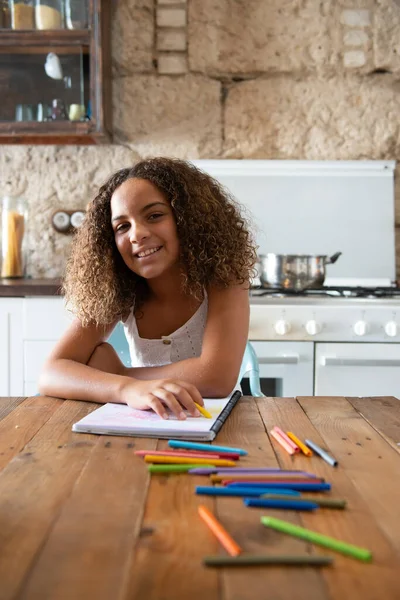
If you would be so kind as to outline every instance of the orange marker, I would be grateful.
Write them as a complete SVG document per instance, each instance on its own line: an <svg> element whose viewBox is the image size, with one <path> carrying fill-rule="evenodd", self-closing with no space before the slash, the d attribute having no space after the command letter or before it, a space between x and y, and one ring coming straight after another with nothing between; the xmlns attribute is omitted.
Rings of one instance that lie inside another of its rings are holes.
<svg viewBox="0 0 400 600"><path fill-rule="evenodd" d="M242 550L229 534L217 520L208 508L203 505L199 505L198 510L199 514L204 521L208 526L226 550L231 556L237 556L241 554Z"/></svg>
<svg viewBox="0 0 400 600"><path fill-rule="evenodd" d="M282 438L276 430L272 429L270 433L281 446L291 455L295 454L295 450L293 449L291 445L288 444L284 438Z"/></svg>
<svg viewBox="0 0 400 600"><path fill-rule="evenodd" d="M237 463L233 461L222 459L189 458L154 455L148 455L143 458L146 463L173 464L196 464L200 465L204 464L218 466L234 467Z"/></svg>
<svg viewBox="0 0 400 600"><path fill-rule="evenodd" d="M312 456L313 454L312 450L310 449L297 438L292 432L288 431L287 435L300 449L306 456Z"/></svg>

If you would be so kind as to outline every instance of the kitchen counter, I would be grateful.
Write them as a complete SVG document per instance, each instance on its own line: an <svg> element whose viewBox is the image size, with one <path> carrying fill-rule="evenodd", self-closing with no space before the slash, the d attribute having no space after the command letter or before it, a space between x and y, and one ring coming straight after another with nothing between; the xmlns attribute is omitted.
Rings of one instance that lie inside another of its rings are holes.
<svg viewBox="0 0 400 600"><path fill-rule="evenodd" d="M16 297L39 296L60 296L61 280L59 279L44 279L16 278L14 279L0 279L0 297Z"/></svg>
<svg viewBox="0 0 400 600"><path fill-rule="evenodd" d="M400 468L400 401L392 397L368 398L319 397L277 398L242 398L218 435L216 444L246 448L248 455L240 459L241 466L306 469L326 479L333 486L328 496L347 500L346 510L319 509L313 513L246 508L240 498L209 498L195 495L195 485L207 485L208 478L184 474L151 476L135 449L166 449L166 440L72 433L71 425L100 405L44 397L14 398L0 399L0 575L2 600L17 598L129 599L219 600L280 598L339 600L345 597L354 600L399 600L400 522L399 518L400 488L395 482ZM203 556L225 553L196 512L199 504L206 504L247 554L312 554L333 556L334 565L322 568L281 566L213 569L202 566ZM370 550L373 560L368 564L267 529L260 524L260 516L266 513ZM309 438L329 451L339 462L335 469L317 456L289 455L267 433L276 425L295 432L301 439Z"/></svg>

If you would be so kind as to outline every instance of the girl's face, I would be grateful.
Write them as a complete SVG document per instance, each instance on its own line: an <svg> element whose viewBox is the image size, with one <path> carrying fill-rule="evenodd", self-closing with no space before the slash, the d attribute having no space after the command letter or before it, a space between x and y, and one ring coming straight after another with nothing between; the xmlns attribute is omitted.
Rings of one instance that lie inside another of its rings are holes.
<svg viewBox="0 0 400 600"><path fill-rule="evenodd" d="M134 273L148 280L153 279L170 272L178 267L179 262L180 250L175 219L171 205L162 192L148 180L132 178L126 181L115 190L111 199L111 222L117 247L125 263Z"/></svg>

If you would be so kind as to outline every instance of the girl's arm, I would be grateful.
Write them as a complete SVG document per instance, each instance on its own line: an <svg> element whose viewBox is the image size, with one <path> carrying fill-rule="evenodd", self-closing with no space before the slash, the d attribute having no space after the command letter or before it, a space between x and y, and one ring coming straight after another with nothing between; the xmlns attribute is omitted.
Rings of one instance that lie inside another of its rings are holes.
<svg viewBox="0 0 400 600"><path fill-rule="evenodd" d="M58 343L43 367L39 382L39 390L41 394L56 397L105 403L109 402L124 403L139 409L152 409L163 418L167 418L166 405L181 419L187 418L181 407L185 408L194 416L201 416L193 402L203 405L203 401L199 392L193 385L173 379L159 378L156 374L148 380L142 381L127 375L126 370L117 358L113 359L112 354L108 355L110 364L102 370L89 366L92 354L108 337L117 323L110 324L107 328L93 325L85 327L76 319Z"/></svg>
<svg viewBox="0 0 400 600"><path fill-rule="evenodd" d="M198 388L203 397L226 397L233 389L237 381L247 340L249 325L249 297L247 288L237 286L224 289L208 289L208 316L204 336L201 356L158 367L146 367L129 369L128 372L134 377L145 380L162 377L172 377L189 382Z"/></svg>

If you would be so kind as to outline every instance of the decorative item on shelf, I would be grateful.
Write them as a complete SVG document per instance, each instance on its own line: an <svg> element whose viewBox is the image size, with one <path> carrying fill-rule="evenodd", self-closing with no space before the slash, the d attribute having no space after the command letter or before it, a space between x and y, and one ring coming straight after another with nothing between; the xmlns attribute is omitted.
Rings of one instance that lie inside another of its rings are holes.
<svg viewBox="0 0 400 600"><path fill-rule="evenodd" d="M53 121L68 120L68 116L67 114L65 105L63 100L59 99L53 99L52 104L51 117Z"/></svg>
<svg viewBox="0 0 400 600"><path fill-rule="evenodd" d="M87 0L65 0L65 11L66 25L68 29L88 29L88 5Z"/></svg>
<svg viewBox="0 0 400 600"><path fill-rule="evenodd" d="M48 104L44 103L38 103L37 107L36 116L36 121L38 122L42 122L51 121L52 119L51 113L51 108Z"/></svg>
<svg viewBox="0 0 400 600"><path fill-rule="evenodd" d="M45 71L47 75L51 78L55 80L59 80L63 79L63 72L60 60L57 54L53 52L47 54L44 66Z"/></svg>
<svg viewBox="0 0 400 600"><path fill-rule="evenodd" d="M80 227L85 217L85 211L81 209L68 210L64 210L60 209L53 213L51 218L51 222L53 227L58 233L67 234L67 235L72 234Z"/></svg>
<svg viewBox="0 0 400 600"><path fill-rule="evenodd" d="M85 115L85 106L82 104L71 104L69 108L69 119L72 121L80 121L84 119Z"/></svg>
<svg viewBox="0 0 400 600"><path fill-rule="evenodd" d="M31 30L35 29L34 8L34 0L9 0L9 8L11 20L11 25L12 29L17 30Z"/></svg>
<svg viewBox="0 0 400 600"><path fill-rule="evenodd" d="M15 122L21 122L32 121L36 119L36 107L31 104L17 104L15 110Z"/></svg>
<svg viewBox="0 0 400 600"><path fill-rule="evenodd" d="M2 237L1 268L1 277L5 278L24 277L26 268L26 254L24 240L24 235L26 227L27 215L27 206L25 200L19 197L6 196L2 198L1 209L1 229Z"/></svg>
<svg viewBox="0 0 400 600"><path fill-rule="evenodd" d="M64 28L64 19L63 0L36 0L35 12L36 28L39 30L55 30Z"/></svg>

